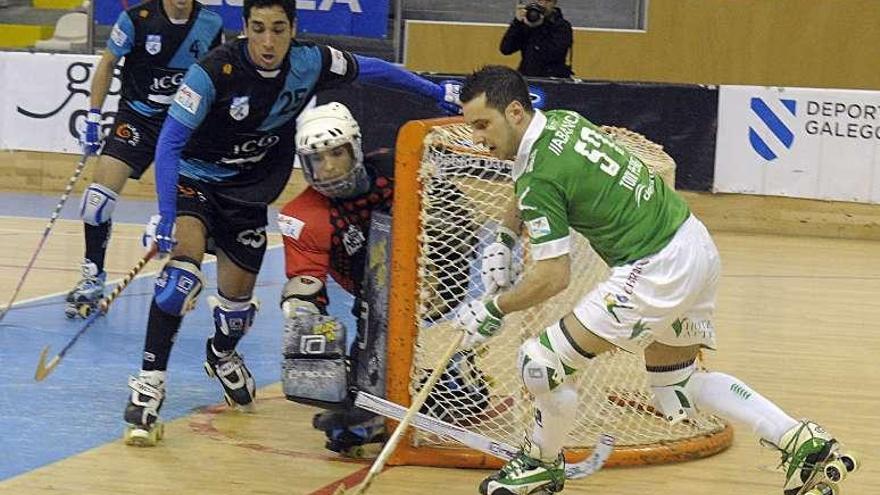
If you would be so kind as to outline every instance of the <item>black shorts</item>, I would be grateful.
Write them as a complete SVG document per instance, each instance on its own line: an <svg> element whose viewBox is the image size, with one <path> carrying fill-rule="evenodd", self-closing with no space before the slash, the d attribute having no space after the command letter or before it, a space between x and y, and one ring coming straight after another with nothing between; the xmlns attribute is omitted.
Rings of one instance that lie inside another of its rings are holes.
<svg viewBox="0 0 880 495"><path fill-rule="evenodd" d="M104 146L101 154L115 158L128 165L131 169L130 178L139 179L148 168L153 161L160 131L166 115L165 111L153 117L145 116L133 110L125 103L121 102L115 117L111 133L105 140Z"/></svg>
<svg viewBox="0 0 880 495"><path fill-rule="evenodd" d="M235 203L216 193L211 184L193 180L180 175L178 186L177 202L178 216L191 216L200 219L207 229L208 233L207 252L215 254L217 249L222 250L238 267L255 274L259 272L267 245L266 227L267 223L267 206L263 205Z"/></svg>

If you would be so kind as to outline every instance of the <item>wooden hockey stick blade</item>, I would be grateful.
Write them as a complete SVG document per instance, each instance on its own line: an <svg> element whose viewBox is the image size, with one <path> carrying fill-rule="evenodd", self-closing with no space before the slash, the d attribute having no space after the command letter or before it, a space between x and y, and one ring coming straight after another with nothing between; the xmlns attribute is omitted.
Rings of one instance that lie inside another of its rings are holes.
<svg viewBox="0 0 880 495"><path fill-rule="evenodd" d="M517 454L518 449L503 442L495 441L479 433L454 425L445 422L437 418L418 412L412 420L411 425L430 433L451 438L466 446L503 460L509 460ZM613 450L615 439L611 435L602 434L592 452L586 459L576 463L566 463L566 479L577 479L586 477L600 470ZM365 392L358 392L355 405L361 408L392 419L401 419L407 410L398 404Z"/></svg>
<svg viewBox="0 0 880 495"><path fill-rule="evenodd" d="M56 355L46 365L46 361L50 348L48 345L42 351L40 355L36 371L34 377L36 381L41 381L47 377L57 366L60 360Z"/></svg>

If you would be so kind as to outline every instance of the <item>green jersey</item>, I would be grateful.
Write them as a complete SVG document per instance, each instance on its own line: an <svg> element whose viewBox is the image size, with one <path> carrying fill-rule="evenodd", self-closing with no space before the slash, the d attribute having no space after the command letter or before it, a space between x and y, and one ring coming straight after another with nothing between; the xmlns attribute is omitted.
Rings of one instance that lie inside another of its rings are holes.
<svg viewBox="0 0 880 495"><path fill-rule="evenodd" d="M658 252L666 245L689 215L688 205L641 161L593 124L575 112L557 110L543 113L537 111L521 143L514 167L515 190L522 219L528 230L534 259L547 259L567 254L570 249L570 228L587 238L598 255L610 266L625 264Z"/></svg>

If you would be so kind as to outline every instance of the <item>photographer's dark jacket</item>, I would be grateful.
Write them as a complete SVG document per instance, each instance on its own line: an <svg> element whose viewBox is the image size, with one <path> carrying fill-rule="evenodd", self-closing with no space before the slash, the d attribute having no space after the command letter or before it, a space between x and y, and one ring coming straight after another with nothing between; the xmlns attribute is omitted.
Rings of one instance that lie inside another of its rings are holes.
<svg viewBox="0 0 880 495"><path fill-rule="evenodd" d="M543 23L536 27L530 27L523 22L514 19L508 28L500 44L500 50L502 54L509 55L518 51L522 51L522 59L517 71L525 76L542 77L569 77L573 74L565 59L573 41L572 26L563 16L561 10L557 8L554 12L545 18Z"/></svg>

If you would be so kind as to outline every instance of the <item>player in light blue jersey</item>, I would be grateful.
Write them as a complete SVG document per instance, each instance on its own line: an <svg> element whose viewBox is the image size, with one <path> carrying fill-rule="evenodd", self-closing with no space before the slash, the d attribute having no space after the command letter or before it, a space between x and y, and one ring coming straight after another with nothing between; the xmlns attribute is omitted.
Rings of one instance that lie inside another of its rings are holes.
<svg viewBox="0 0 880 495"><path fill-rule="evenodd" d="M219 15L190 0L149 0L121 13L113 28L92 82L90 103L85 132L82 139L85 154L97 153L101 139L102 108L112 82L114 69L118 61L124 58L124 65L121 69L121 99L94 174L93 181L84 192L79 214L83 220L86 246L81 279L67 296L66 316L71 317L86 314L103 295L105 255L110 236L113 212L128 178L139 179L152 162L160 129L170 103L188 67L222 41L222 20Z"/></svg>
<svg viewBox="0 0 880 495"><path fill-rule="evenodd" d="M396 88L424 96L453 111L457 111L457 87L438 85L380 60L355 55L327 46L295 42L295 0L244 0L245 36L225 44L191 67L184 78L161 131L156 156L156 172L159 213L152 234L160 252L172 256L157 281L148 321L141 372L130 380L131 397L125 412L129 444L153 445L162 430L156 426L160 407L165 397L165 376L172 345L185 313L192 309L204 283L199 267L206 251L217 254L218 295L208 298L215 324L213 336L206 341L205 370L219 381L229 405L250 410L255 398L255 380L235 347L253 323L259 305L252 293L266 248L267 205L278 197L290 176L294 159L296 119L317 91L356 81Z"/></svg>

